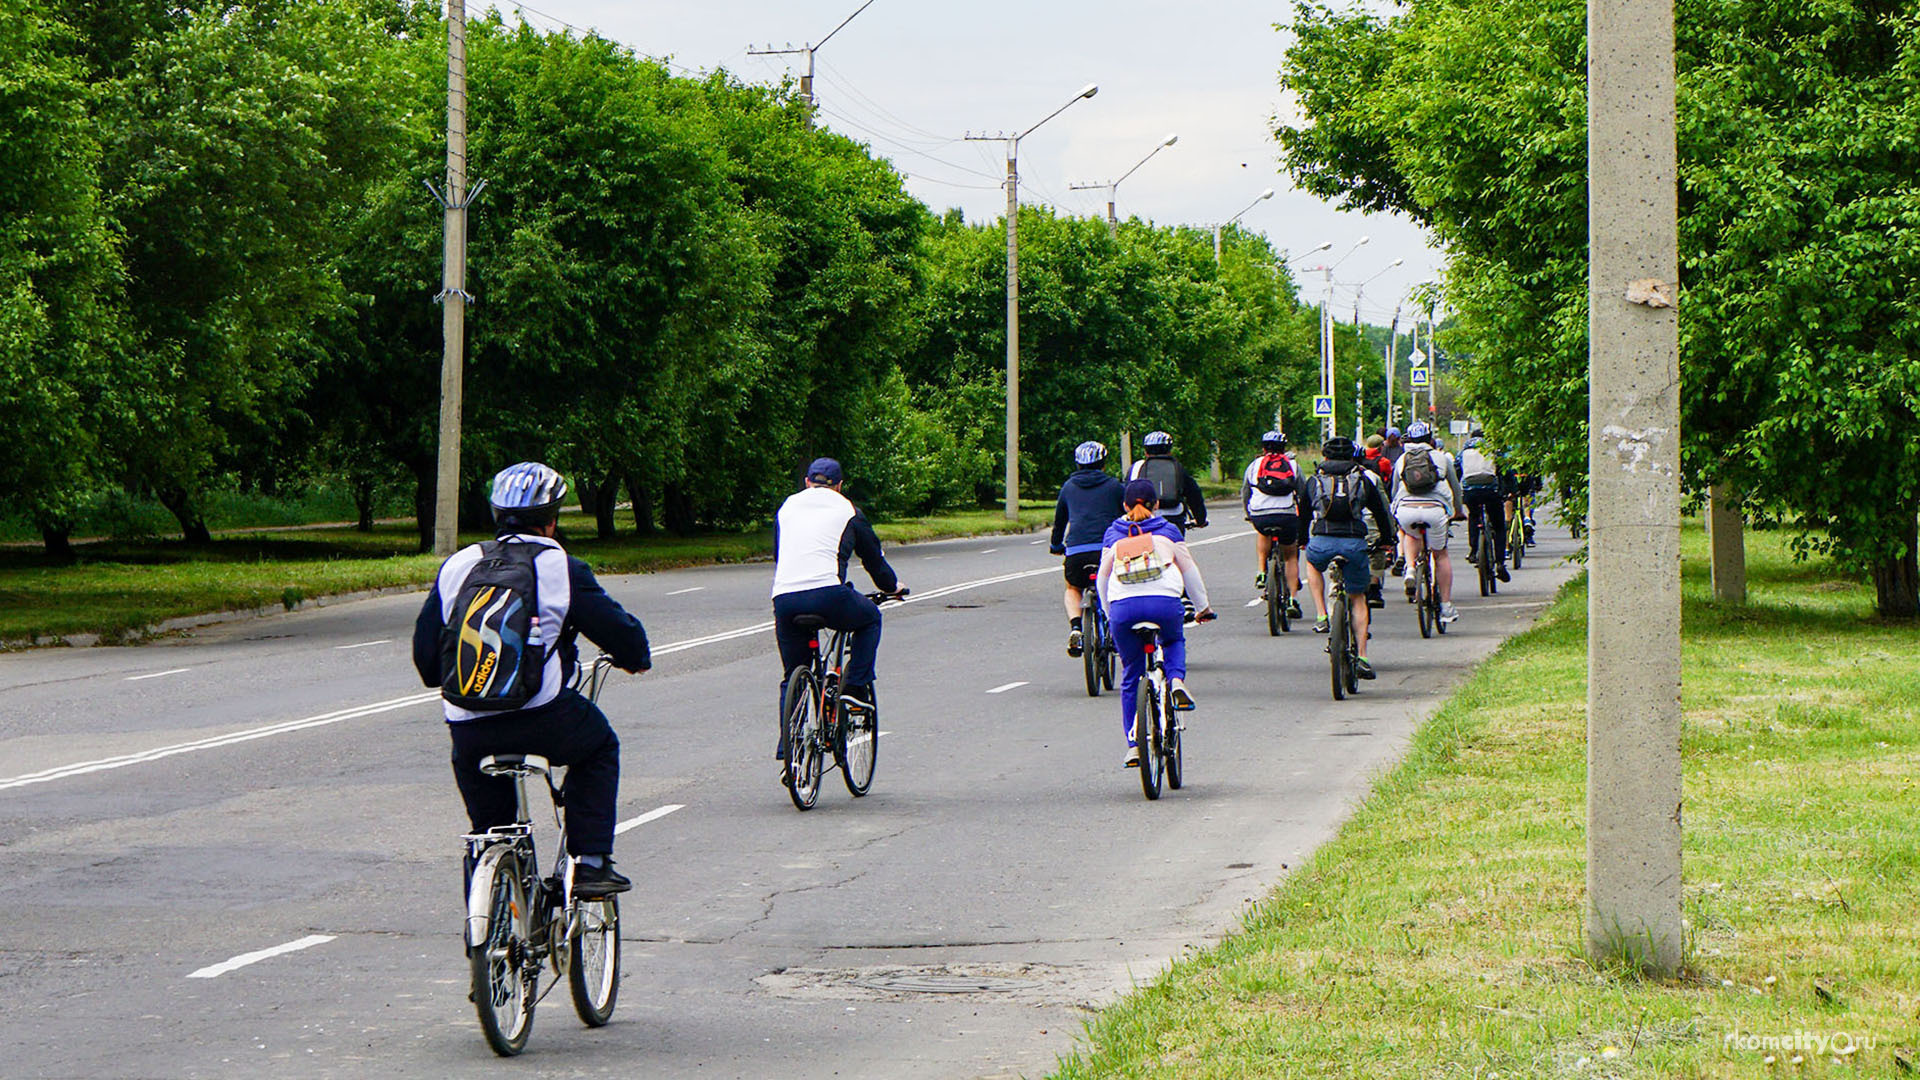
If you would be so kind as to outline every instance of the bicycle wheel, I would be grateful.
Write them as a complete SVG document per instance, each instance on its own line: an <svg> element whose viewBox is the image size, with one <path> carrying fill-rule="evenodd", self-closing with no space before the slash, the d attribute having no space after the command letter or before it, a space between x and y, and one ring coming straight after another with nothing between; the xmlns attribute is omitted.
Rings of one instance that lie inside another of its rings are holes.
<svg viewBox="0 0 1920 1080"><path fill-rule="evenodd" d="M1432 637L1436 621L1430 601L1433 589L1431 564L1430 557L1423 553L1419 558L1418 567L1415 572L1416 584L1415 604L1421 636L1426 639Z"/></svg>
<svg viewBox="0 0 1920 1080"><path fill-rule="evenodd" d="M1358 662L1358 631L1354 630L1348 634L1348 646L1346 662L1343 666L1347 693L1351 696L1358 693L1359 689Z"/></svg>
<svg viewBox="0 0 1920 1080"><path fill-rule="evenodd" d="M1330 659L1331 681L1334 701L1344 700L1347 692L1347 673L1348 639L1351 634L1349 620L1351 615L1343 591L1331 591L1328 598L1330 628L1329 632L1328 653Z"/></svg>
<svg viewBox="0 0 1920 1080"><path fill-rule="evenodd" d="M1090 697L1099 697L1101 690L1101 678L1102 656L1100 628L1098 616L1090 609L1083 617L1083 639L1082 656L1086 690ZM1097 600L1084 608L1098 609Z"/></svg>
<svg viewBox="0 0 1920 1080"><path fill-rule="evenodd" d="M1117 646L1112 635L1111 624L1103 614L1099 620L1101 648L1101 685L1107 691L1112 691L1116 688L1117 670Z"/></svg>
<svg viewBox="0 0 1920 1080"><path fill-rule="evenodd" d="M1517 570L1521 568L1525 546L1525 517L1517 505L1515 515L1510 525L1507 546L1513 569Z"/></svg>
<svg viewBox="0 0 1920 1080"><path fill-rule="evenodd" d="M476 879L473 888L491 888L487 937L480 945L469 948L472 976L472 998L487 1043L498 1056L515 1056L523 1051L531 1028L535 999L528 934L530 908L516 858L504 857L493 862L489 873L483 861L480 873L487 873L491 881Z"/></svg>
<svg viewBox="0 0 1920 1080"><path fill-rule="evenodd" d="M1279 560L1275 558L1274 550L1270 550L1265 565L1265 579L1263 593L1270 636L1278 636L1286 623L1284 585Z"/></svg>
<svg viewBox="0 0 1920 1080"><path fill-rule="evenodd" d="M1479 531L1479 541L1475 549L1480 594L1483 598L1492 595L1495 590L1495 571L1492 557L1493 545L1490 522L1483 514Z"/></svg>
<svg viewBox="0 0 1920 1080"><path fill-rule="evenodd" d="M610 1019L616 1003L620 973L619 920L616 897L577 902L575 925L570 941L569 985L575 1010L582 1022L590 1027L604 1026Z"/></svg>
<svg viewBox="0 0 1920 1080"><path fill-rule="evenodd" d="M1165 730L1163 756L1166 785L1176 791L1183 786L1183 742L1179 716L1169 708L1162 716Z"/></svg>
<svg viewBox="0 0 1920 1080"><path fill-rule="evenodd" d="M1158 800L1161 791L1162 745L1157 729L1162 707L1156 681L1144 676L1139 683L1135 712L1134 732L1136 745L1139 752L1139 769L1144 796L1149 800Z"/></svg>
<svg viewBox="0 0 1920 1080"><path fill-rule="evenodd" d="M870 710L844 711L835 733L834 754L845 784L851 795L857 798L865 795L870 788L876 765L879 734L877 724L877 712Z"/></svg>
<svg viewBox="0 0 1920 1080"><path fill-rule="evenodd" d="M818 685L810 668L797 667L789 676L782 704L782 715L786 733L789 758L786 771L785 785L796 808L803 811L812 808L818 796L823 764L818 730L824 719L819 715L820 697Z"/></svg>

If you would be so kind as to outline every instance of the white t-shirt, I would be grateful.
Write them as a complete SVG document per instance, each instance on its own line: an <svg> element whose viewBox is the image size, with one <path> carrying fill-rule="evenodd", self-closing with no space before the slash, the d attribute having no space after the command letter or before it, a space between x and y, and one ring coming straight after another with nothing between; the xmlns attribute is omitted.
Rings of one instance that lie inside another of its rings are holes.
<svg viewBox="0 0 1920 1080"><path fill-rule="evenodd" d="M1432 463L1440 475L1440 480L1431 491L1418 493L1408 491L1403 480L1406 461L1404 454L1394 470L1391 497L1392 508L1397 516L1402 504L1424 504L1442 506L1450 513L1459 505L1460 495L1454 458L1449 452L1435 448L1431 452Z"/></svg>

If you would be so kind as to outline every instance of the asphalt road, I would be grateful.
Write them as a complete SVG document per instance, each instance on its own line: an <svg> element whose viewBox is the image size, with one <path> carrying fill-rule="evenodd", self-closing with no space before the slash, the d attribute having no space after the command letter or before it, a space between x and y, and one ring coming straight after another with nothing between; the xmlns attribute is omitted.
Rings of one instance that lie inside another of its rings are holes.
<svg viewBox="0 0 1920 1080"><path fill-rule="evenodd" d="M1424 642L1392 582L1372 650L1380 678L1344 704L1331 701L1322 639L1303 630L1273 640L1252 600L1252 541L1239 523L1194 535L1221 621L1193 631L1187 787L1148 804L1123 758L1118 696L1086 697L1078 662L1065 656L1058 563L1032 535L898 547L892 559L917 601L888 613L881 656L882 742L872 795L854 802L830 773L817 810L798 814L777 784L771 756L777 676L763 563L604 579L611 592L649 626L657 667L645 677L616 676L601 700L624 740L618 863L637 885L623 901L624 984L612 1025L582 1029L560 991L541 1004L527 1055L506 1067L486 1050L466 997L458 836L465 830L437 708L410 669L407 638L420 597L398 596L215 627L144 647L39 650L0 657L0 1075L25 1077L494 1076L504 1067L532 1076L962 1078L1044 1074L1098 1004L1234 927L1239 912L1325 837L1459 676L1537 613L1571 571L1557 564L1575 545L1545 528L1533 560L1496 599L1464 598L1453 633Z"/></svg>

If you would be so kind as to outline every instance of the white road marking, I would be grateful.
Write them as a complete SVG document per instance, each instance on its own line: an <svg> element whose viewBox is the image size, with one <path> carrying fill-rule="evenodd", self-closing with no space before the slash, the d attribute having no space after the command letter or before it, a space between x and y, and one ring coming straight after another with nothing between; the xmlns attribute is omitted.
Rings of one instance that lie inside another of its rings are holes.
<svg viewBox="0 0 1920 1080"><path fill-rule="evenodd" d="M1245 606L1249 608L1259 606L1264 603L1264 597L1257 597L1247 602Z"/></svg>
<svg viewBox="0 0 1920 1080"><path fill-rule="evenodd" d="M393 639L381 639L377 640L345 645L335 646L335 650L349 650L378 645L391 643Z"/></svg>
<svg viewBox="0 0 1920 1080"><path fill-rule="evenodd" d="M57 780L156 760L188 752L215 748L305 729L323 726L438 700L441 694L436 690L309 717L151 749L120 756L62 766L0 780L0 790Z"/></svg>
<svg viewBox="0 0 1920 1080"><path fill-rule="evenodd" d="M670 592L664 595L668 597L682 595L705 590L705 587L691 587Z"/></svg>
<svg viewBox="0 0 1920 1080"><path fill-rule="evenodd" d="M334 940L336 936L316 934L265 949L239 955L221 963L201 968L189 974L187 978L214 978L245 966L276 956L305 949Z"/></svg>
<svg viewBox="0 0 1920 1080"><path fill-rule="evenodd" d="M1039 540L1029 541L1029 546L1033 546L1042 544L1045 541Z"/></svg>
<svg viewBox="0 0 1920 1080"><path fill-rule="evenodd" d="M997 694L1012 690L1022 686L1029 685L1029 681L1014 681L985 691L990 694Z"/></svg>
<svg viewBox="0 0 1920 1080"><path fill-rule="evenodd" d="M663 817L684 808L684 804L668 804L618 824L614 830L615 835L619 835L638 826Z"/></svg>
<svg viewBox="0 0 1920 1080"><path fill-rule="evenodd" d="M1203 540L1186 540L1189 547L1210 545L1225 542L1254 534L1252 530L1243 530Z"/></svg>
<svg viewBox="0 0 1920 1080"><path fill-rule="evenodd" d="M1470 611L1527 608L1547 606L1551 604L1551 600L1538 600L1538 601L1503 603L1483 604L1470 602L1466 610Z"/></svg>
<svg viewBox="0 0 1920 1080"><path fill-rule="evenodd" d="M1001 549L997 548L992 549L986 549L978 553L983 555L996 553Z"/></svg>
<svg viewBox="0 0 1920 1080"><path fill-rule="evenodd" d="M161 677L173 674L182 673L191 670L190 668L179 668L133 676L126 677L123 681L139 681Z"/></svg>
<svg viewBox="0 0 1920 1080"><path fill-rule="evenodd" d="M435 690L294 720L280 722L117 756L76 763L0 779L0 791L135 765L195 751L206 750L370 716L439 700L440 692ZM964 582L908 596L901 603L906 604L935 599L969 590L1042 575L1059 573L1056 565ZM670 644L652 650L655 657L764 633L774 628L771 620L752 625ZM153 674L170 674L192 670L184 669Z"/></svg>

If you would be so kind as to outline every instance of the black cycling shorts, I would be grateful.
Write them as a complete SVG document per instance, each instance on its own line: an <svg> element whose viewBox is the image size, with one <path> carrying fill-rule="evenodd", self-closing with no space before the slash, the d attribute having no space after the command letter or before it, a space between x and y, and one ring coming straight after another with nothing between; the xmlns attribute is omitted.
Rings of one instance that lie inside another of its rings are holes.
<svg viewBox="0 0 1920 1080"><path fill-rule="evenodd" d="M1103 552L1099 550L1067 554L1064 559L1064 576L1067 584L1079 588L1091 587L1093 575L1097 572L1101 562Z"/></svg>
<svg viewBox="0 0 1920 1080"><path fill-rule="evenodd" d="M1298 544L1301 540L1300 519L1297 513L1283 512L1251 515L1250 521L1256 531L1284 545Z"/></svg>

